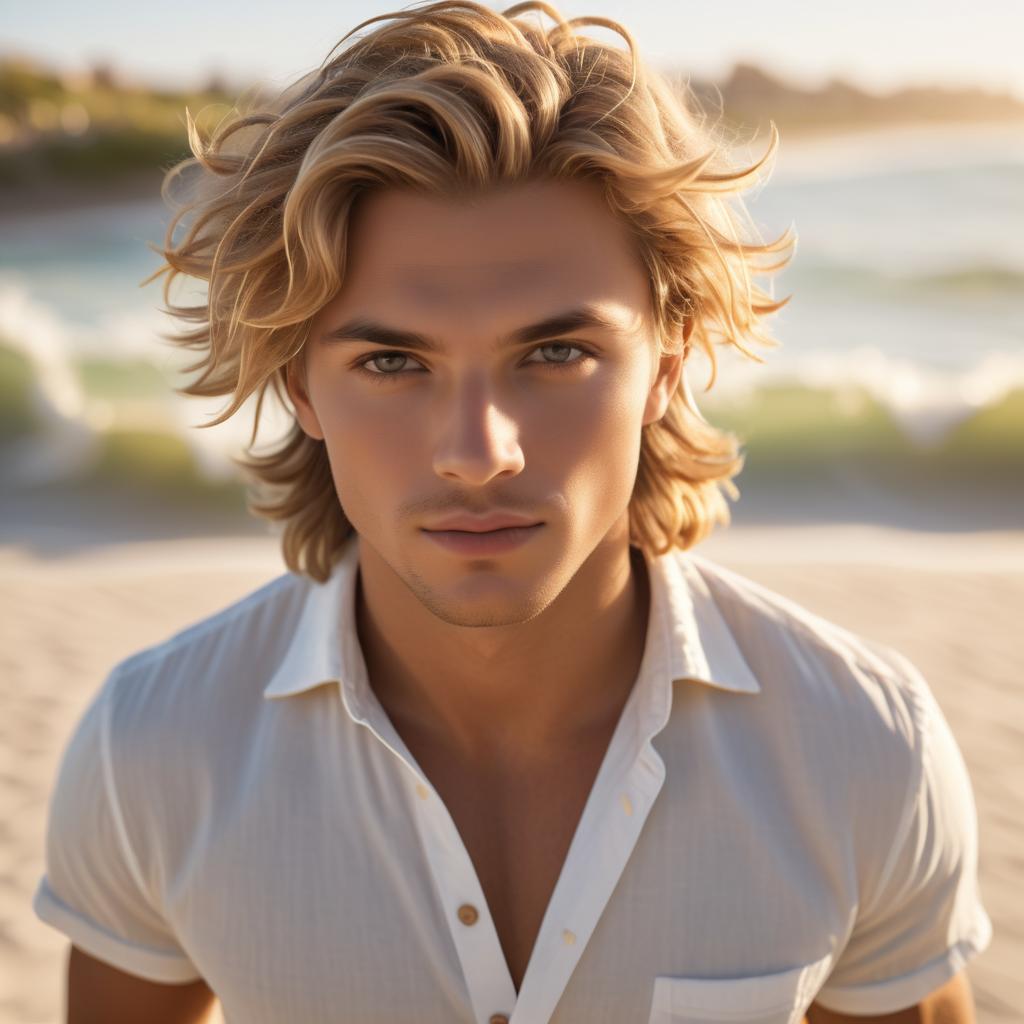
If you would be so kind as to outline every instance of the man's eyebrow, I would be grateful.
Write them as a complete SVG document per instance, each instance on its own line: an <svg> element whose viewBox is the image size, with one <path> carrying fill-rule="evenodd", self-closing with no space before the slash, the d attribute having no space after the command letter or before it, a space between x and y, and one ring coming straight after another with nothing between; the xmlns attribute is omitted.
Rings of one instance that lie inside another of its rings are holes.
<svg viewBox="0 0 1024 1024"><path fill-rule="evenodd" d="M587 328L596 328L615 332L624 330L624 324L592 305L584 305L516 329L498 340L497 348L513 346L562 335ZM330 343L364 341L386 346L433 352L443 351L443 346L437 339L415 332L392 328L363 317L357 317L321 335L321 340Z"/></svg>

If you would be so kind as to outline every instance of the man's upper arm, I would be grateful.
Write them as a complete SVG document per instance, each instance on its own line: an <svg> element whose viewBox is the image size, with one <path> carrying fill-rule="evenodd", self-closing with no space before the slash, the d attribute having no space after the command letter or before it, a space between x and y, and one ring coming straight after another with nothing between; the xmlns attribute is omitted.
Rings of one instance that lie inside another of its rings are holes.
<svg viewBox="0 0 1024 1024"><path fill-rule="evenodd" d="M110 706L117 675L116 668L81 716L63 753L49 805L45 839L45 872L40 879L31 905L37 917L66 936L76 947L92 957L146 981L173 984L195 982L202 976L178 941L128 841L124 811L119 805L109 746Z"/></svg>
<svg viewBox="0 0 1024 1024"><path fill-rule="evenodd" d="M815 998L820 1020L882 1019L879 1015L912 1010L928 1001L962 1000L963 982L953 981L967 963L990 945L993 927L982 903L977 879L978 829L971 782L959 748L934 695L915 666L899 653L889 650L900 677L899 689L913 719L912 773L906 774L907 756L890 770L902 773L908 792L903 814L894 832L891 825L870 838L877 863L885 867L866 873L873 883L862 892L852 930L831 972ZM924 1016L897 1017L892 1020L929 1020ZM826 1012L848 1016L820 1017ZM972 1017L950 1017L955 1023Z"/></svg>
<svg viewBox="0 0 1024 1024"><path fill-rule="evenodd" d="M965 971L961 971L913 1006L882 1015L854 1016L829 1010L815 1003L809 1008L806 1019L808 1024L976 1024L976 1019L972 991Z"/></svg>
<svg viewBox="0 0 1024 1024"><path fill-rule="evenodd" d="M66 994L66 1024L137 1024L140 1020L152 1024L207 1024L216 1001L214 993L202 979L181 984L157 983L119 970L89 955L73 945L69 948Z"/></svg>

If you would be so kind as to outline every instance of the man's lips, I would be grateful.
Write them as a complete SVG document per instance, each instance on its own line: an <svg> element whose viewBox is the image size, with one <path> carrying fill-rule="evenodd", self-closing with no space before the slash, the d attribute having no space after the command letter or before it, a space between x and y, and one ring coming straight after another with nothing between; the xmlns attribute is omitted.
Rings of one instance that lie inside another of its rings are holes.
<svg viewBox="0 0 1024 1024"><path fill-rule="evenodd" d="M537 534L544 524L536 523L531 525L500 528L486 531L450 530L423 530L424 534L436 543L454 552L467 555L476 554L482 555L495 554L513 550Z"/></svg>
<svg viewBox="0 0 1024 1024"><path fill-rule="evenodd" d="M531 516L509 513L492 513L483 517L465 515L451 516L423 528L429 532L447 531L452 532L471 532L476 533L491 532L503 529L539 525L541 521Z"/></svg>

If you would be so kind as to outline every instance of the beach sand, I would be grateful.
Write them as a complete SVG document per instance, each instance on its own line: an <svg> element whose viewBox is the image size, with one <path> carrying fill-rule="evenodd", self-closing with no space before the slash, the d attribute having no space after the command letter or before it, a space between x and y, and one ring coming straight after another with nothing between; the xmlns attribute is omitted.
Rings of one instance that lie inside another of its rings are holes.
<svg viewBox="0 0 1024 1024"><path fill-rule="evenodd" d="M782 593L820 615L904 652L924 672L961 746L973 783L979 813L981 893L996 930L991 947L969 966L980 1024L1018 1021L1024 997L1024 813L1024 691L1020 611L1024 606L1024 533L959 534L829 525L796 528L732 527L699 546L697 552ZM46 807L61 751L82 710L115 661L219 609L284 571L275 538L256 536L165 539L51 551L10 543L0 546L0 864L0 1022L52 1024L62 1019L67 940L35 918L29 903L42 869Z"/></svg>

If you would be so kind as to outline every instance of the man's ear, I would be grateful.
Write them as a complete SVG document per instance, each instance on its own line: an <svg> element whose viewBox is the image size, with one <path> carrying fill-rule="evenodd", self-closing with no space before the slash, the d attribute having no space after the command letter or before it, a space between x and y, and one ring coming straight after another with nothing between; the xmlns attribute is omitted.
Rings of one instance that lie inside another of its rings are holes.
<svg viewBox="0 0 1024 1024"><path fill-rule="evenodd" d="M324 440L324 433L308 395L306 379L306 365L304 359L304 351L292 359L285 365L285 374L286 390L295 408L296 418L302 430L312 439Z"/></svg>
<svg viewBox="0 0 1024 1024"><path fill-rule="evenodd" d="M657 374L651 386L646 403L642 425L646 426L661 419L667 410L669 403L679 387L683 371L683 365L689 353L688 343L693 324L693 320L688 320L683 330L683 349L680 353L661 356Z"/></svg>

